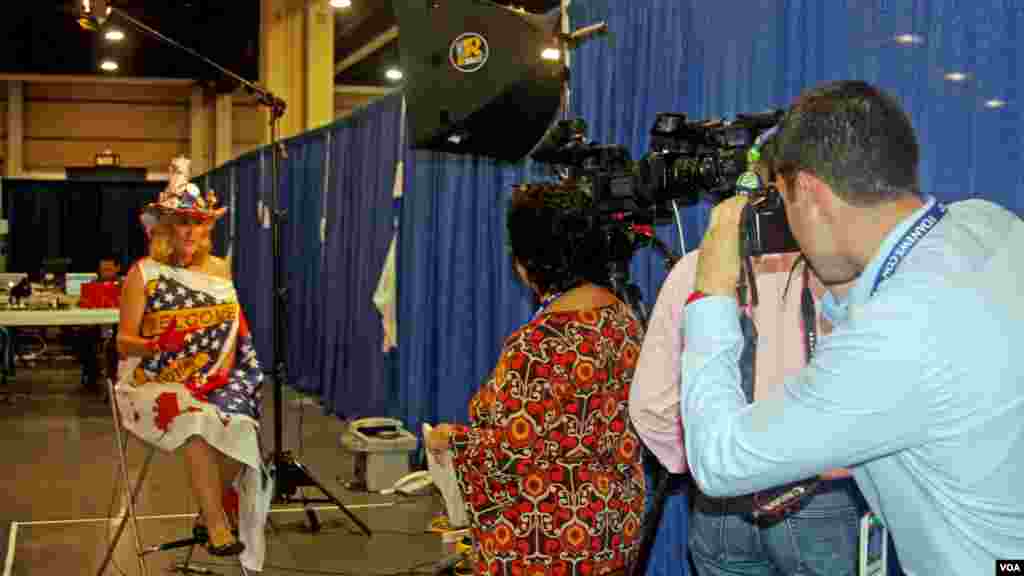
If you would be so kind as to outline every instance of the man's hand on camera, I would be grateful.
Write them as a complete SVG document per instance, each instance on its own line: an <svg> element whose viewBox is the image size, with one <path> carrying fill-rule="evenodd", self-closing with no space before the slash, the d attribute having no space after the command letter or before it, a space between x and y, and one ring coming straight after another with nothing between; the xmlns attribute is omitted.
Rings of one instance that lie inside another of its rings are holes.
<svg viewBox="0 0 1024 576"><path fill-rule="evenodd" d="M749 200L744 196L735 196L718 204L712 211L709 225L700 247L695 286L696 291L710 295L735 297L741 270L740 247L740 221L743 209Z"/></svg>

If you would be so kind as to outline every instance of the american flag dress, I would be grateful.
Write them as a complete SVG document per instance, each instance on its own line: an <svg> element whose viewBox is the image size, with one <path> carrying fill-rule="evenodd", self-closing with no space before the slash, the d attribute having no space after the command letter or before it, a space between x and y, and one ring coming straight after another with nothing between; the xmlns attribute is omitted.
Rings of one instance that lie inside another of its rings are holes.
<svg viewBox="0 0 1024 576"><path fill-rule="evenodd" d="M262 527L246 526L247 497L260 497L252 490L265 483L266 475L259 444L259 424L263 375L257 359L252 337L242 313L233 281L186 269L164 265L148 258L139 262L145 286L145 306L141 329L142 337L157 337L175 318L177 330L193 330L187 337L184 349L178 352L164 352L150 358L133 357L120 361L115 392L122 422L126 429L146 443L168 452L176 450L192 436L199 435L215 449L244 465L243 472L234 482L239 488L241 515L240 538L246 545L246 556L263 549L263 543L246 542L246 534L262 534ZM223 369L230 369L227 384L214 390L203 390L207 379Z"/></svg>

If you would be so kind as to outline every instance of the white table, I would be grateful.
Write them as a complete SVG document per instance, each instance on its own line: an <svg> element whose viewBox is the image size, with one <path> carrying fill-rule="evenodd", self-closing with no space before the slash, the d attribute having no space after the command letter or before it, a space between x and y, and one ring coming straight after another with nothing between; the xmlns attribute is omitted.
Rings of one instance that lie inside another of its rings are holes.
<svg viewBox="0 0 1024 576"><path fill-rule="evenodd" d="M119 324L119 309L86 309L77 307L63 310L20 310L14 309L0 310L0 327L39 327L62 326L105 325ZM9 367L6 359L0 359L0 384L6 389Z"/></svg>
<svg viewBox="0 0 1024 576"><path fill-rule="evenodd" d="M119 324L119 309L94 309L72 308L63 310L0 310L0 326L4 327L17 326L34 326L38 327L53 326L94 325Z"/></svg>

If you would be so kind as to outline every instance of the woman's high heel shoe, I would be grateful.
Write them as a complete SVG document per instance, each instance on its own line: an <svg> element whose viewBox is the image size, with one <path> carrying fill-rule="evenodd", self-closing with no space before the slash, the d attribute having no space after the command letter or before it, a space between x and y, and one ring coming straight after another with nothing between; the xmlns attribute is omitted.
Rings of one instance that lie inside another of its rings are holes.
<svg viewBox="0 0 1024 576"><path fill-rule="evenodd" d="M215 546L212 534L206 544L207 550L209 554L220 557L231 556L236 556L243 552L245 548L244 544L232 536L223 535L219 538L223 543Z"/></svg>

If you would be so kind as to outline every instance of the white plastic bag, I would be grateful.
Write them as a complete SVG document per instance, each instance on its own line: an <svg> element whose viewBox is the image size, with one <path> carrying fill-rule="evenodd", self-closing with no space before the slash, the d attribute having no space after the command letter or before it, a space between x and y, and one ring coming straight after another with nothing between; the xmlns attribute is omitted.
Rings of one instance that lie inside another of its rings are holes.
<svg viewBox="0 0 1024 576"><path fill-rule="evenodd" d="M447 453L437 457L430 450L426 450L428 469L435 485L439 490L445 503L449 524L453 528L468 527L469 521L465 503L454 471L452 451L449 449ZM423 428L423 437L428 438L432 428L429 424L424 423Z"/></svg>
<svg viewBox="0 0 1024 576"><path fill-rule="evenodd" d="M274 494L275 470L271 465L265 465L262 471L246 466L234 483L235 487L239 494L239 539L246 547L238 559L246 569L257 572L262 571L265 558L266 546L265 528Z"/></svg>

